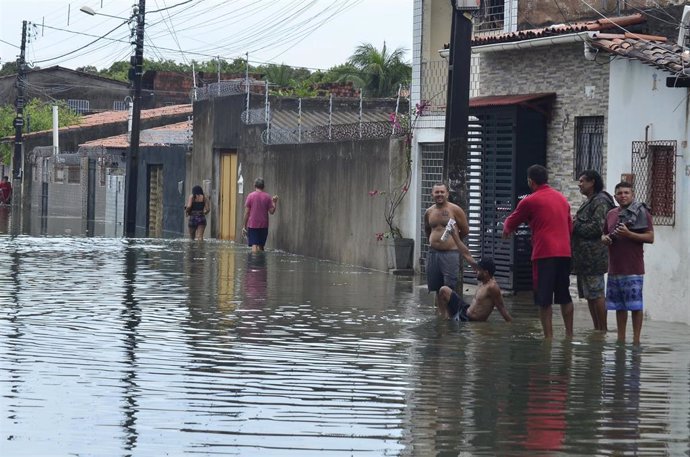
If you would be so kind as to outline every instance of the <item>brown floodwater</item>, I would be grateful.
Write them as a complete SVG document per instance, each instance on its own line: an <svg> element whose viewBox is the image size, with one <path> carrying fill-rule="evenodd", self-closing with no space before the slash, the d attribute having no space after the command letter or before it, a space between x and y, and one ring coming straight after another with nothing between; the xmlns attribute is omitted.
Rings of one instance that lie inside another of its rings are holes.
<svg viewBox="0 0 690 457"><path fill-rule="evenodd" d="M564 340L559 316L554 317L556 338L549 344L543 342L535 308L511 299L509 306L516 322L506 325L495 312L488 323L457 324L435 318L431 300L418 280L272 251L257 255L227 241L125 240L108 238L0 236L0 456L151 456L174 455L290 456L599 456L690 456L690 344L686 325L645 321L642 348L616 344L614 331L603 337L593 332L585 306L577 305L574 340Z"/></svg>

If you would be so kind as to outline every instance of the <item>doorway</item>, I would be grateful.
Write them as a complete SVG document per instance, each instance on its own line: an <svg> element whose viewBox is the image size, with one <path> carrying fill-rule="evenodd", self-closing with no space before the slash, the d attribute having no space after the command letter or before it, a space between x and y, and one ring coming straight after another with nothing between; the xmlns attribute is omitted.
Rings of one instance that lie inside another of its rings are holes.
<svg viewBox="0 0 690 457"><path fill-rule="evenodd" d="M232 240L236 240L236 223L237 179L237 152L234 150L221 151L220 158L220 181L219 204L219 239Z"/></svg>

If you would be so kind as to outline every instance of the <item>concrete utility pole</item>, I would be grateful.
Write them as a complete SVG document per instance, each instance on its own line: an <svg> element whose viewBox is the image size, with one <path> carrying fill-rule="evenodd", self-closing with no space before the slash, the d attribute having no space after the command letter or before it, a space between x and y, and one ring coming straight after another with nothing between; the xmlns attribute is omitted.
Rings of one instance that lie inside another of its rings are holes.
<svg viewBox="0 0 690 457"><path fill-rule="evenodd" d="M444 148L444 177L450 188L450 200L467 210L468 205L466 176L467 160L467 138L469 111L469 100L471 53L472 21L469 12L479 9L479 0L450 0L452 9L452 22L449 55L448 89L447 94Z"/></svg>
<svg viewBox="0 0 690 457"><path fill-rule="evenodd" d="M141 92L143 68L144 23L145 17L145 0L139 0L138 9L133 13L136 18L135 41L135 53L131 60L132 67L130 71L130 78L133 82L133 102L132 125L130 140L130 151L127 159L126 174L124 220L125 236L130 238L136 236L136 221L139 147L140 133L141 101L142 102Z"/></svg>
<svg viewBox="0 0 690 457"><path fill-rule="evenodd" d="M20 50L20 55L17 61L17 65L18 69L16 85L17 91L17 97L15 100L16 112L16 116L14 120L15 134L14 154L12 159L14 186L15 192L19 190L22 177L22 157L23 141L22 132L24 123L23 110L25 103L25 55L27 28L27 21L23 21L21 45Z"/></svg>

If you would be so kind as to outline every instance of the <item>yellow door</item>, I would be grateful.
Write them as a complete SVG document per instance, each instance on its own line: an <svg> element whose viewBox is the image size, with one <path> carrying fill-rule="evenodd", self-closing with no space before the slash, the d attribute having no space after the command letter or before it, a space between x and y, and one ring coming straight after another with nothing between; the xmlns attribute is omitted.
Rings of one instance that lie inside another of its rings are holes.
<svg viewBox="0 0 690 457"><path fill-rule="evenodd" d="M220 166L220 180L219 209L220 221L219 238L227 240L235 240L236 228L237 172L237 153L234 151L225 151L220 154L221 161Z"/></svg>

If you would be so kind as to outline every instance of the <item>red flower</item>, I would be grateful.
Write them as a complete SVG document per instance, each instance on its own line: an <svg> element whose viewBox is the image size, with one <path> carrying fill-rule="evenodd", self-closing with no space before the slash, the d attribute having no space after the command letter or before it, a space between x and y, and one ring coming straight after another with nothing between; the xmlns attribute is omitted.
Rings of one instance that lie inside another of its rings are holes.
<svg viewBox="0 0 690 457"><path fill-rule="evenodd" d="M382 241L384 237L384 233L382 232L375 234L377 241Z"/></svg>
<svg viewBox="0 0 690 457"><path fill-rule="evenodd" d="M380 192L376 189L374 190L372 190L368 192L369 196L373 197L374 196L378 194Z"/></svg>

